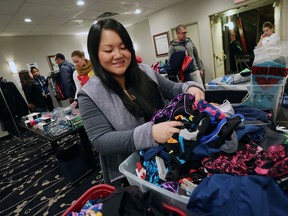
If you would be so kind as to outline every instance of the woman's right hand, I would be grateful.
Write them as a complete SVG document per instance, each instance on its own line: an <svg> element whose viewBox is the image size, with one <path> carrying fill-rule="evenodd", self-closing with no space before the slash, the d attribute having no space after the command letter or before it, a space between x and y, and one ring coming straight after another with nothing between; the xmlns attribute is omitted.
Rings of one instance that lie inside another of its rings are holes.
<svg viewBox="0 0 288 216"><path fill-rule="evenodd" d="M268 36L264 33L263 33L260 38L261 40L265 38L266 37Z"/></svg>
<svg viewBox="0 0 288 216"><path fill-rule="evenodd" d="M28 107L31 112L33 112L35 108L34 104L30 103L28 103Z"/></svg>
<svg viewBox="0 0 288 216"><path fill-rule="evenodd" d="M79 101L75 100L71 103L70 107L71 106L75 109L77 107L78 103L78 102Z"/></svg>
<svg viewBox="0 0 288 216"><path fill-rule="evenodd" d="M168 122L163 122L156 124L155 123L152 127L152 135L155 141L156 142L161 144L166 142L174 133L179 133L180 131L180 129L176 128L182 126L182 122L178 121L170 121Z"/></svg>

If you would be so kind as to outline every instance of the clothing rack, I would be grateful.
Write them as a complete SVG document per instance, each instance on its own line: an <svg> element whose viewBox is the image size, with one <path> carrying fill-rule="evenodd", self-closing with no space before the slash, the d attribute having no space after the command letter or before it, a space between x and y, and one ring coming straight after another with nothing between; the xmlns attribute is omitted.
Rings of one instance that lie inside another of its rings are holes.
<svg viewBox="0 0 288 216"><path fill-rule="evenodd" d="M2 90L2 84L3 80L2 82L3 77L1 77L0 82L0 93L3 98L4 103L9 113L12 120L13 124L15 128L19 138L22 140L21 134L18 127L12 112L11 111L11 110L7 102L4 94Z"/></svg>

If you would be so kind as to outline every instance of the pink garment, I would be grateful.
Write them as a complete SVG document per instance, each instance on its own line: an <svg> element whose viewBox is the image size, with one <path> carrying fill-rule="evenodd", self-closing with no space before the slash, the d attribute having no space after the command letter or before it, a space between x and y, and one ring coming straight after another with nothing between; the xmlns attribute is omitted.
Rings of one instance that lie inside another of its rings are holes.
<svg viewBox="0 0 288 216"><path fill-rule="evenodd" d="M220 173L225 173L242 176L243 175L255 174L268 176L280 178L288 176L288 157L287 150L285 145L274 145L269 147L267 151L265 151L259 146L256 143L250 142L241 147L234 154L229 154L221 152L210 157L206 157L202 159L202 164L205 169L211 174Z"/></svg>

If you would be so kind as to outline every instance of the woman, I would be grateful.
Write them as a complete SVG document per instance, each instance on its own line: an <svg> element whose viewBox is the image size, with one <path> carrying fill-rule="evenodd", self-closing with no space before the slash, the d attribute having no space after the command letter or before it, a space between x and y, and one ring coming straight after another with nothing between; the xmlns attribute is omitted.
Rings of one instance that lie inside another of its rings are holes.
<svg viewBox="0 0 288 216"><path fill-rule="evenodd" d="M46 102L46 105L48 109L50 112L53 111L54 107L52 99L50 95L50 93L48 87L48 82L45 76L41 75L39 69L33 66L33 67L30 68L30 71L33 76L33 79L34 83L42 93L42 95L44 98Z"/></svg>
<svg viewBox="0 0 288 216"><path fill-rule="evenodd" d="M33 81L33 77L30 75L28 70L23 70L19 72L19 76L23 91L24 91L25 96L28 103L28 106L31 112L44 112L48 111L48 107L47 109L45 98L43 97L42 90L41 90L37 87Z"/></svg>
<svg viewBox="0 0 288 216"><path fill-rule="evenodd" d="M92 66L91 61L85 58L84 52L78 51L80 50L76 50L72 52L71 56L72 60L76 67L76 69L73 74L73 79L76 86L76 92L74 100L75 101L71 104L75 107L78 105L77 94L84 84L85 85L89 78L93 76L94 74Z"/></svg>
<svg viewBox="0 0 288 216"><path fill-rule="evenodd" d="M258 41L257 47L260 47L264 45L273 44L280 40L280 38L278 34L274 32L274 25L272 23L267 21L266 23L265 21L262 27L263 33L260 38L259 43Z"/></svg>
<svg viewBox="0 0 288 216"><path fill-rule="evenodd" d="M165 78L153 71L151 67L147 65L137 63L132 41L127 31L122 24L112 19L106 19L98 22L91 27L88 36L88 50L95 74L80 91L78 96L80 112L86 131L91 142L100 155L100 161L105 183L114 185L117 187L125 182L125 178L118 170L119 165L123 161L133 152L139 150L157 146L167 140L174 133L179 133L180 122L174 121L154 124L150 121L155 112L164 106L164 102L163 98L170 100L180 93L185 92L190 93L195 96L197 101L204 98L204 93L196 82L182 83L175 83Z"/></svg>

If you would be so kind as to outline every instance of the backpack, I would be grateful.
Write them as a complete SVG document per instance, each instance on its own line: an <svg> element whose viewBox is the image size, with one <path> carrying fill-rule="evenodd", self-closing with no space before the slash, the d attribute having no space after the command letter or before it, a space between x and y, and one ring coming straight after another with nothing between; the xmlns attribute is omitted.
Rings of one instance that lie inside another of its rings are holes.
<svg viewBox="0 0 288 216"><path fill-rule="evenodd" d="M64 96L63 91L63 85L59 70L55 71L52 71L51 73L52 83L52 87L55 98L59 101L68 99Z"/></svg>

